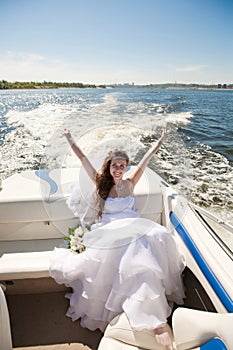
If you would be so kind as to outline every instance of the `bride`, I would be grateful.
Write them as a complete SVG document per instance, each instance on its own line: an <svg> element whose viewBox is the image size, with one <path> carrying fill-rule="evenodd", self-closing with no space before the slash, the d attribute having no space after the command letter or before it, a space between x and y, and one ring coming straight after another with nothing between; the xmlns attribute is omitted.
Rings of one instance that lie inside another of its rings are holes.
<svg viewBox="0 0 233 350"><path fill-rule="evenodd" d="M129 161L127 154L120 150L111 151L106 158L99 173L94 167L73 139L69 130L64 128L63 136L65 136L75 154L80 160L86 172L95 185L95 200L97 204L99 223L93 225L91 231L85 234L84 239L86 250L81 254L75 254L64 248L55 248L51 262L50 273L59 285L63 283L71 287L73 291L69 296L70 304L67 314L74 321L81 318L81 325L92 330L99 329L103 331L109 322L118 314L125 313L133 330L140 330L144 329L153 330L156 340L168 350L172 349L172 343L167 326L167 319L171 313L170 303L182 304L184 296L181 274L184 264L178 252L174 238L164 227L150 220L141 218L135 209L134 188L154 154L158 151L166 135L166 129L164 129L159 140L155 142L139 163L135 170L127 176L126 171Z"/></svg>

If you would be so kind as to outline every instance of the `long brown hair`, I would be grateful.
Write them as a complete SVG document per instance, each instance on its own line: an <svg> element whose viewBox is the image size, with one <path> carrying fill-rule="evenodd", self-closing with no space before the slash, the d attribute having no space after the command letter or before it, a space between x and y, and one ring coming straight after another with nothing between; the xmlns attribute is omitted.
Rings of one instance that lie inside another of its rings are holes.
<svg viewBox="0 0 233 350"><path fill-rule="evenodd" d="M98 216L101 217L102 215L103 210L105 201L107 198L111 189L115 183L114 182L113 178L110 172L110 167L111 161L114 157L115 158L125 159L128 166L129 161L129 157L128 157L127 153L121 150L115 149L114 151L110 151L105 159L101 168L101 170L96 176L96 191L98 207L99 207Z"/></svg>

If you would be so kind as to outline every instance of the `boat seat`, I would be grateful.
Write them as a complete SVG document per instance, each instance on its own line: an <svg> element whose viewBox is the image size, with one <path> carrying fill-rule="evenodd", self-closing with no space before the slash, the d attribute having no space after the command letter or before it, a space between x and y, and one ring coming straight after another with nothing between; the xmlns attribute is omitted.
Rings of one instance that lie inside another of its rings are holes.
<svg viewBox="0 0 233 350"><path fill-rule="evenodd" d="M0 279L3 280L24 279L27 278L42 278L49 277L50 258L52 251L45 251L41 252L37 252L17 253L11 253L3 254L0 260Z"/></svg>
<svg viewBox="0 0 233 350"><path fill-rule="evenodd" d="M62 239L67 232L69 227L73 227L78 224L78 220L68 206L66 202L70 195L70 186L79 179L82 180L82 173L79 168L74 169L48 169L32 171L28 170L21 173L13 175L4 181L2 190L0 193L0 228L1 234L0 241L13 242L17 241L51 239L57 238ZM140 180L135 187L136 209L142 217L161 223L161 215L163 208L163 203L160 185L160 178L151 169L147 168ZM82 188L82 195L84 199L90 197L94 186L85 173L84 184ZM85 219L88 221L93 219L93 210L90 211ZM134 167L131 167L129 171L133 171Z"/></svg>
<svg viewBox="0 0 233 350"><path fill-rule="evenodd" d="M5 297L4 291L3 290L4 288L5 287L0 284L0 332L1 346L1 350L11 350L12 348L12 342L11 335L10 322L8 309Z"/></svg>
<svg viewBox="0 0 233 350"><path fill-rule="evenodd" d="M233 349L233 338L232 334L233 324L233 313L216 313L184 308L179 308L174 311L172 319L174 336L176 340L176 344L177 350L183 350L197 348L209 350L211 349L222 350L226 349L231 350Z"/></svg>
<svg viewBox="0 0 233 350"><path fill-rule="evenodd" d="M233 314L231 313L221 314L189 309L187 308L177 308L174 312L172 319L173 327L173 333L175 341L175 348L178 350L199 350L209 350L213 349L218 350L233 350L233 339L232 335L233 323ZM112 320L106 329L103 337L97 350L162 350L161 345L157 343L153 335L152 331L145 330L141 331L134 331L132 330L125 314L123 313ZM171 332L170 326L169 331Z"/></svg>
<svg viewBox="0 0 233 350"><path fill-rule="evenodd" d="M137 331L133 331L130 326L129 322L125 313L123 313L115 317L106 328L104 335L99 345L98 350L143 350L147 349L148 350L163 350L164 348L156 341L152 331L147 330ZM171 328L168 325L168 330L172 337Z"/></svg>

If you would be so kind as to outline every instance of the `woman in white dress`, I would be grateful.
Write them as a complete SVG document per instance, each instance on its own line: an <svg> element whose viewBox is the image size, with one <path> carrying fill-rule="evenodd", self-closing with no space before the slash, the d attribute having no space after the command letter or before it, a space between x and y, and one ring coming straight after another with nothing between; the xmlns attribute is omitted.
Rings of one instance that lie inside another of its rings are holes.
<svg viewBox="0 0 233 350"><path fill-rule="evenodd" d="M157 341L168 350L172 349L172 344L167 327L167 319L171 313L170 302L183 303L184 294L181 274L184 267L184 263L178 251L173 237L166 228L150 220L141 218L135 210L135 204L133 190L154 154L158 151L166 135L166 130L163 130L161 137L144 156L135 169L128 176L124 176L129 162L128 156L125 152L117 150L109 153L103 164L100 172L97 171L73 139L69 130L65 129L63 134L80 160L86 172L95 185L96 189L96 200L98 204L98 215L100 219L100 223L93 226L91 231L84 235L86 250L80 254L75 254L64 248L55 248L51 261L50 274L59 284L63 283L71 287L73 291L69 296L70 300L70 306L67 313L74 321L80 318L82 326L94 330L98 328L103 331L109 322L118 314L125 313L133 330L140 330L144 329L153 330Z"/></svg>

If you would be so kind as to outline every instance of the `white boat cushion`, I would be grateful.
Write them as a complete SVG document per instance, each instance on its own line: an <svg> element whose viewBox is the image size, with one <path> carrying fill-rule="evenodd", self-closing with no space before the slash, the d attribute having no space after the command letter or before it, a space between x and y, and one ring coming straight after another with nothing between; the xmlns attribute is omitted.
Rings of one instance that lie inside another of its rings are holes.
<svg viewBox="0 0 233 350"><path fill-rule="evenodd" d="M0 284L0 336L1 346L1 350L11 350L12 348L11 331L10 326L10 322L8 309L6 301L4 292L2 287Z"/></svg>
<svg viewBox="0 0 233 350"><path fill-rule="evenodd" d="M79 178L79 169L55 169L53 170L44 170L45 174L41 178L36 175L36 171L26 171L20 174L16 174L5 181L3 188L0 194L0 223L30 222L43 221L51 221L65 219L69 219L74 216L72 212L67 206L66 201L70 194L70 185ZM160 178L151 169L147 168L135 188L135 195L137 198L137 209L143 217L153 217L153 219L157 219L161 213L163 208L162 203L162 198L160 186ZM55 190L51 192L51 183L54 183ZM84 192L88 190L88 186L85 186ZM43 174L43 169L39 172Z"/></svg>
<svg viewBox="0 0 233 350"><path fill-rule="evenodd" d="M36 252L18 253L14 253L4 254L0 259L0 275L1 280L32 278L38 278L49 277L50 258L52 251L45 251L43 252Z"/></svg>
<svg viewBox="0 0 233 350"><path fill-rule="evenodd" d="M174 311L172 320L173 324L173 330L174 336L176 343L177 350L193 349L206 343L210 340L215 338L219 338L226 346L228 350L233 349L233 338L232 334L233 326L233 313L228 313L224 314L202 311L185 308L179 308Z"/></svg>
<svg viewBox="0 0 233 350"><path fill-rule="evenodd" d="M130 326L129 322L125 313L122 313L113 319L107 327L105 331L104 336L101 341L99 345L98 350L129 350L137 349L160 350L165 349L159 344L157 342L154 336L153 331L146 330L138 331L133 331ZM172 333L170 328L168 325L168 329L172 338Z"/></svg>
<svg viewBox="0 0 233 350"><path fill-rule="evenodd" d="M26 171L20 174L16 174L9 178L4 183L3 189L0 193L0 228L1 234L0 241L10 241L61 238L67 233L69 227L74 227L77 222L77 218L69 208L66 202L70 195L70 188L72 183L78 179L79 169L56 169L40 171L41 178L37 176L35 171ZM151 219L161 224L161 215L163 208L163 204L160 184L161 178L148 167L135 188L136 205L136 209L142 217ZM90 194L88 186L83 186L83 191ZM53 186L54 190L50 191ZM86 194L83 193L85 199Z"/></svg>

